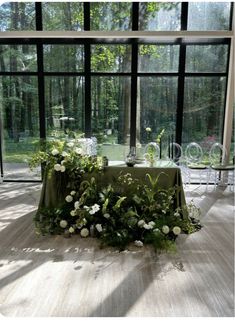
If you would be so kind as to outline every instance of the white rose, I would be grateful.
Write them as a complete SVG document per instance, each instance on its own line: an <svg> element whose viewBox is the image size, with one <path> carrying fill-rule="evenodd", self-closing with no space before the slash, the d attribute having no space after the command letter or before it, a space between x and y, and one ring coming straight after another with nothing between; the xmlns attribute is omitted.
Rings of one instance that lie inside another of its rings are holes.
<svg viewBox="0 0 235 325"><path fill-rule="evenodd" d="M79 201L76 201L74 204L75 209L78 209L80 204L79 205Z"/></svg>
<svg viewBox="0 0 235 325"><path fill-rule="evenodd" d="M70 142L66 144L68 145L67 146L71 148L74 146L74 143Z"/></svg>
<svg viewBox="0 0 235 325"><path fill-rule="evenodd" d="M143 220L139 220L138 222L138 226L141 227L143 227L145 225L145 221Z"/></svg>
<svg viewBox="0 0 235 325"><path fill-rule="evenodd" d="M80 233L80 234L82 237L86 237L89 236L89 230L87 228L83 228Z"/></svg>
<svg viewBox="0 0 235 325"><path fill-rule="evenodd" d="M110 218L110 214L109 213L105 213L104 216L106 219Z"/></svg>
<svg viewBox="0 0 235 325"><path fill-rule="evenodd" d="M71 195L67 195L65 199L67 203L68 202L69 203L73 201L73 197Z"/></svg>
<svg viewBox="0 0 235 325"><path fill-rule="evenodd" d="M147 223L153 227L155 226L155 222L153 221L149 221L151 222Z"/></svg>
<svg viewBox="0 0 235 325"><path fill-rule="evenodd" d="M134 245L135 243L135 246L139 247L143 247L143 242L139 240L135 240Z"/></svg>
<svg viewBox="0 0 235 325"><path fill-rule="evenodd" d="M71 216L76 216L76 211L74 210L73 209L70 213Z"/></svg>
<svg viewBox="0 0 235 325"><path fill-rule="evenodd" d="M70 192L70 195L74 196L76 194L76 190L75 192L74 190Z"/></svg>
<svg viewBox="0 0 235 325"><path fill-rule="evenodd" d="M68 224L66 220L61 220L60 223L60 227L62 228L66 228L67 224Z"/></svg>
<svg viewBox="0 0 235 325"><path fill-rule="evenodd" d="M156 228L152 231L156 233L160 232L159 228Z"/></svg>
<svg viewBox="0 0 235 325"><path fill-rule="evenodd" d="M73 227L70 227L69 230L70 233L74 233L74 231L75 231Z"/></svg>
<svg viewBox="0 0 235 325"><path fill-rule="evenodd" d="M61 171L61 167L63 167L59 164L55 164L54 166L54 170L59 171Z"/></svg>
<svg viewBox="0 0 235 325"><path fill-rule="evenodd" d="M61 166L60 170L61 172L65 172L66 169L65 166Z"/></svg>
<svg viewBox="0 0 235 325"><path fill-rule="evenodd" d="M175 235L179 235L181 232L181 228L177 226L173 227L173 232Z"/></svg>
<svg viewBox="0 0 235 325"><path fill-rule="evenodd" d="M147 230L154 228L152 226L148 224L144 224L143 228L145 228Z"/></svg>
<svg viewBox="0 0 235 325"><path fill-rule="evenodd" d="M63 151L61 155L64 157L67 157L68 155L68 153L64 151Z"/></svg>
<svg viewBox="0 0 235 325"><path fill-rule="evenodd" d="M57 149L53 149L51 152L53 156L55 156L59 154L59 151Z"/></svg>
<svg viewBox="0 0 235 325"><path fill-rule="evenodd" d="M75 148L75 150L74 150L76 154L81 155L83 151L82 150L81 148Z"/></svg>
<svg viewBox="0 0 235 325"><path fill-rule="evenodd" d="M96 224L96 226L95 226L98 232L102 232L102 225L100 224Z"/></svg>
<svg viewBox="0 0 235 325"><path fill-rule="evenodd" d="M167 225L165 225L162 227L162 231L164 234L168 234L170 229L169 228Z"/></svg>

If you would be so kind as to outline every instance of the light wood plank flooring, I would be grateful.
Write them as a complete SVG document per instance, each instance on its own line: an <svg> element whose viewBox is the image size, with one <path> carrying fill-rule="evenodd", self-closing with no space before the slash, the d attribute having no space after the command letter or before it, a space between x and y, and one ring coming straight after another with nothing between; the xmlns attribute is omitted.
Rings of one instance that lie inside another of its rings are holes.
<svg viewBox="0 0 235 325"><path fill-rule="evenodd" d="M92 317L107 316L112 317L137 316L216 316L234 316L234 196L232 192L221 188L214 190L202 186L198 188L192 187L186 190L187 200L193 199L201 207L202 215L201 220L204 226L202 230L189 236L182 235L177 238L178 252L174 255L166 254L156 255L150 247L138 248L133 246L121 253L114 249L108 248L100 250L97 240L92 238L82 239L77 236L67 239L60 236L37 238L34 233L32 218L37 206L41 186L37 184L3 183L0 187L0 313L5 316L59 316L72 317L85 316Z"/></svg>

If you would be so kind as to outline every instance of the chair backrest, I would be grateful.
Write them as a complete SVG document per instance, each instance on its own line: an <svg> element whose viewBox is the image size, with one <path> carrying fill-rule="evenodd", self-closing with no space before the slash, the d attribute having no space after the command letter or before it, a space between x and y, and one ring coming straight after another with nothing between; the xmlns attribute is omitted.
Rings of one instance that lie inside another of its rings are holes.
<svg viewBox="0 0 235 325"><path fill-rule="evenodd" d="M169 159L174 162L178 162L182 157L183 156L183 152L182 148L178 143L172 142L172 144L171 142L167 148L167 153L168 159Z"/></svg>
<svg viewBox="0 0 235 325"><path fill-rule="evenodd" d="M225 165L226 163L227 155L227 151L225 147L221 144L217 142L212 145L212 146L209 153L210 164L213 165Z"/></svg>
<svg viewBox="0 0 235 325"><path fill-rule="evenodd" d="M199 144L195 142L192 142L187 145L185 152L186 159L188 163L201 163L203 156L203 151L200 145Z"/></svg>

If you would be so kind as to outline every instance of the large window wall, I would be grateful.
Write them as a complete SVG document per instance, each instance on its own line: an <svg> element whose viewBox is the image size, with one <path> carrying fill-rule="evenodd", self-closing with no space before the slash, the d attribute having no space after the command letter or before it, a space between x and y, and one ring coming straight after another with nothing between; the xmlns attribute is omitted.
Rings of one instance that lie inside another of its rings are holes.
<svg viewBox="0 0 235 325"><path fill-rule="evenodd" d="M39 179L41 174L30 174L27 169L27 159L39 147L40 139L62 139L68 137L71 131L90 137L95 136L98 141L98 153L107 156L111 160L123 160L130 146L137 145L140 155L147 141L155 139L164 128L163 147L170 137L184 146L192 140L201 143L206 150L213 141L222 141L223 126L227 81L230 38L205 38L193 39L168 37L164 40L141 38L102 38L102 31L134 31L227 30L231 28L232 3L132 3L128 2L90 3L71 2L57 3L9 3L0 6L0 31L30 31L34 30L57 31L100 31L100 38L44 38L0 39L0 87L1 135L1 171L5 179ZM151 133L145 131L147 127L151 128ZM197 11L197 15L192 14Z"/></svg>

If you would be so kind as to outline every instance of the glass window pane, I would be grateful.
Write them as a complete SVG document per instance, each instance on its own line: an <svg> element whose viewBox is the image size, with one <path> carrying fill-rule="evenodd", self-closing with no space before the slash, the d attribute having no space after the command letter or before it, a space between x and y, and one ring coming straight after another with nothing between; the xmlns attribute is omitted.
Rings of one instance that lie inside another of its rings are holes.
<svg viewBox="0 0 235 325"><path fill-rule="evenodd" d="M221 140L222 129L224 113L224 103L226 84L226 77L187 77L185 81L184 112L183 117L183 126L182 143L187 144L191 142L198 142L208 152L212 143L217 141L220 142Z"/></svg>
<svg viewBox="0 0 235 325"><path fill-rule="evenodd" d="M44 70L48 72L82 72L84 69L84 45L44 45L43 49L44 51Z"/></svg>
<svg viewBox="0 0 235 325"><path fill-rule="evenodd" d="M20 31L29 30L34 30L36 29L35 20L35 3L33 2L6 2L0 5L0 31L11 31L16 30Z"/></svg>
<svg viewBox="0 0 235 325"><path fill-rule="evenodd" d="M91 45L91 70L97 72L131 72L131 45Z"/></svg>
<svg viewBox="0 0 235 325"><path fill-rule="evenodd" d="M165 31L169 30L174 31L180 30L181 22L180 24L181 16L181 4L176 2L144 2L140 3L139 10L139 29L142 30L156 31L159 30Z"/></svg>
<svg viewBox="0 0 235 325"><path fill-rule="evenodd" d="M142 147L142 157L143 155L143 148L148 142L155 141L160 132L164 129L164 133L162 137L162 147L166 149L169 136L175 135L176 112L177 104L177 99L178 77L140 77L138 80L138 92L139 96L137 108L137 147ZM151 128L150 132L146 131L146 128Z"/></svg>
<svg viewBox="0 0 235 325"><path fill-rule="evenodd" d="M222 72L226 72L228 53L228 45L191 45L186 47L186 72Z"/></svg>
<svg viewBox="0 0 235 325"><path fill-rule="evenodd" d="M37 71L37 60L36 45L0 45L0 71L5 72L28 72L33 71L31 72Z"/></svg>
<svg viewBox="0 0 235 325"><path fill-rule="evenodd" d="M230 14L230 9L231 5L230 2L189 2L188 15L188 30L229 30Z"/></svg>
<svg viewBox="0 0 235 325"><path fill-rule="evenodd" d="M102 155L107 156L109 160L124 160L124 155L125 157L127 146L129 149L130 127L130 77L122 77L116 76L114 77L92 77L92 133L97 139L99 148L98 153Z"/></svg>
<svg viewBox="0 0 235 325"><path fill-rule="evenodd" d="M91 30L132 30L131 17L132 3L130 2L90 2L91 16Z"/></svg>
<svg viewBox="0 0 235 325"><path fill-rule="evenodd" d="M139 72L178 72L179 60L179 45L140 45L138 55L139 53L138 66Z"/></svg>
<svg viewBox="0 0 235 325"><path fill-rule="evenodd" d="M71 30L80 31L84 29L83 22L84 17L83 8L83 2L42 2L43 30Z"/></svg>
<svg viewBox="0 0 235 325"><path fill-rule="evenodd" d="M37 77L31 76L2 76L0 79L0 111L3 122L3 156L4 178L7 179L40 179L40 168L35 172L30 172L28 165L28 158L39 149L39 123L38 94Z"/></svg>
<svg viewBox="0 0 235 325"><path fill-rule="evenodd" d="M84 77L51 77L45 77L45 91L46 113L46 126L47 138L65 138L69 135L69 131L71 131L79 133L83 133L84 129Z"/></svg>

